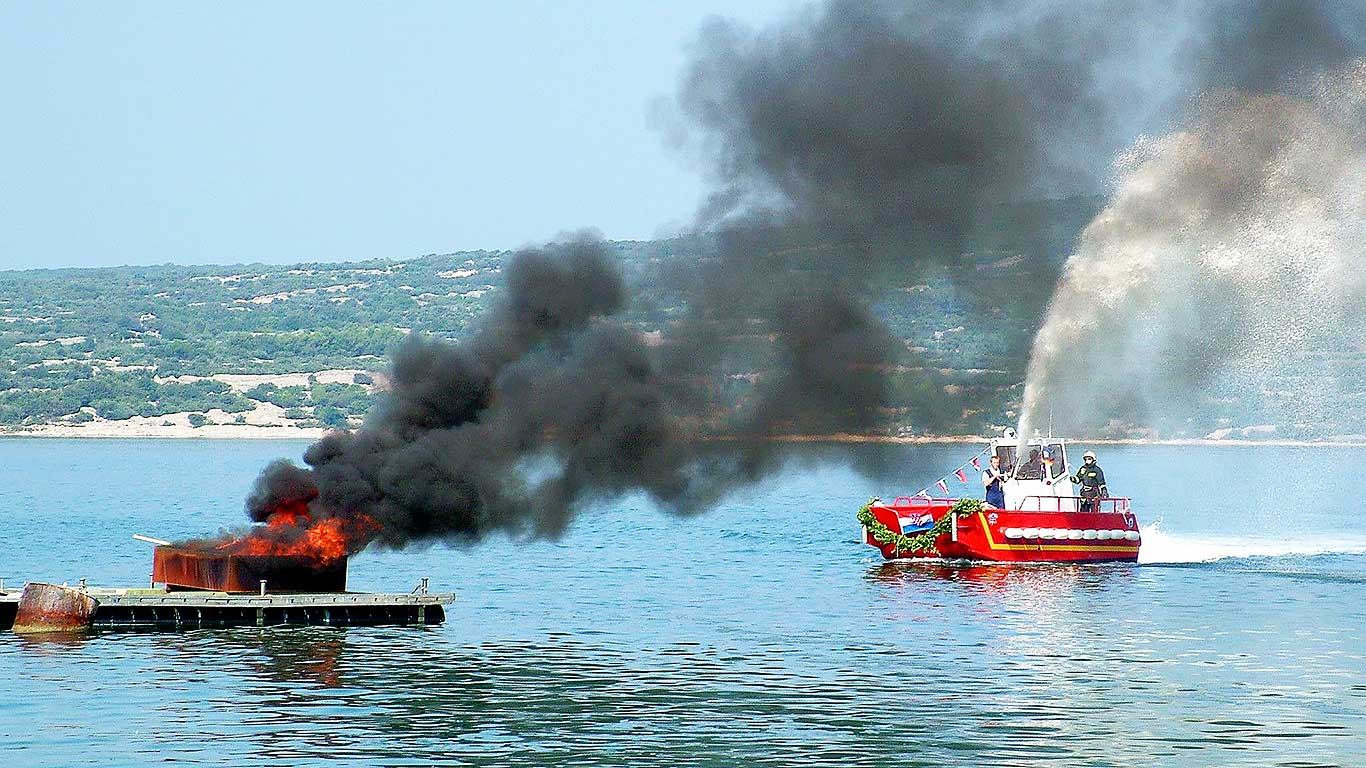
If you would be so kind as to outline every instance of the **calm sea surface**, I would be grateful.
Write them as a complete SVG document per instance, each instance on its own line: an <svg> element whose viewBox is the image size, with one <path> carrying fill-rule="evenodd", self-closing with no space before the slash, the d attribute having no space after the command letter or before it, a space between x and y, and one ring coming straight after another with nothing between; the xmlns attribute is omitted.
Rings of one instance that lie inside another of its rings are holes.
<svg viewBox="0 0 1366 768"><path fill-rule="evenodd" d="M362 554L351 563L353 589L407 591L422 577L459 595L445 625L433 629L301 628L102 634L62 641L35 641L0 632L0 765L330 765L340 759L368 765L845 765L1366 766L1366 519L1361 512L1363 449L1102 447L1099 458L1116 493L1132 496L1145 530L1144 565L949 568L886 564L857 542L853 512L868 496L914 492L972 455L971 446L813 448L804 461L701 518L670 519L639 498L606 502L587 512L563 541ZM1 440L0 439L0 574L9 586L31 579L137 586L149 578L150 546L129 539L136 532L176 539L243 523L241 500L265 461L302 454L303 442ZM840 463L839 458L881 459L892 473L869 478Z"/></svg>

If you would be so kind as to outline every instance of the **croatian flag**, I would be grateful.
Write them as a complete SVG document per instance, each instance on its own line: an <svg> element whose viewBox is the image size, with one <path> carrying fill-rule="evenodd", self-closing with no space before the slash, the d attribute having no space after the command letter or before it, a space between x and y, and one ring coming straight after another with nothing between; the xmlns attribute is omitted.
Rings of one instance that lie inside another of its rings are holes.
<svg viewBox="0 0 1366 768"><path fill-rule="evenodd" d="M975 470L979 471L983 470L980 463L978 457L974 457L971 459L971 463Z"/></svg>
<svg viewBox="0 0 1366 768"><path fill-rule="evenodd" d="M899 516L898 521L902 534L917 532L931 529L934 524L933 516L929 513L923 513L907 516Z"/></svg>
<svg viewBox="0 0 1366 768"><path fill-rule="evenodd" d="M966 484L967 482L967 477L963 468L959 468L954 473L960 482Z"/></svg>
<svg viewBox="0 0 1366 768"><path fill-rule="evenodd" d="M948 487L946 481L943 479L941 479L936 482L936 484L943 493L948 493Z"/></svg>

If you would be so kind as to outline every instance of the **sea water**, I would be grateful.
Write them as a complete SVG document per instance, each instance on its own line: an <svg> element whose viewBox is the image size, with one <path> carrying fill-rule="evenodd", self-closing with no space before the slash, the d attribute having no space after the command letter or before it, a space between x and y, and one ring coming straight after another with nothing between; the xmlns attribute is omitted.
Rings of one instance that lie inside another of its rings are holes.
<svg viewBox="0 0 1366 768"><path fill-rule="evenodd" d="M640 496L591 502L563 540L362 553L350 564L353 589L408 591L423 577L459 598L436 628L287 628L103 633L38 641L0 632L0 765L26 766L189 764L220 765L684 765L942 765L1183 766L1366 765L1366 530L1358 499L1365 449L1096 446L1113 493L1131 496L1145 531L1141 565L981 567L888 563L858 541L854 512L868 497L911 493L945 476L978 446L817 446L803 447L787 470L692 519L669 518ZM0 574L11 587L27 579L135 586L147 583L152 553L132 533L175 539L243 524L242 499L267 460L300 456L305 444L295 442L0 439ZM850 465L882 467L870 477Z"/></svg>

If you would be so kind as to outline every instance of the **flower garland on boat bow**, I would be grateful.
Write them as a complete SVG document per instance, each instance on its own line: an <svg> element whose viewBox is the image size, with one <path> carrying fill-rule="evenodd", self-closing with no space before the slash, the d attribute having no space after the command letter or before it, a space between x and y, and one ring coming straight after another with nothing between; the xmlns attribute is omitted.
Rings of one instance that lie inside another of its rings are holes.
<svg viewBox="0 0 1366 768"><path fill-rule="evenodd" d="M877 498L873 498L860 508L856 516L858 520L874 539L880 543L891 545L897 553L931 552L940 554L935 544L939 536L949 531L955 517L961 518L973 515L983 510L986 506L982 500L973 498L964 498L957 501L951 508L949 513L937 520L932 528L913 535L895 532L877 520L870 508L881 500Z"/></svg>

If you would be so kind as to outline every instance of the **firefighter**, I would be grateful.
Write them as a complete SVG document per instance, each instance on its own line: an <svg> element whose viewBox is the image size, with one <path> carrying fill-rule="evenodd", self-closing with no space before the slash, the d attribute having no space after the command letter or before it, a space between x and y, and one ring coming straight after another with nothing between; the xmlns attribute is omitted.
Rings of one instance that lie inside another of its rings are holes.
<svg viewBox="0 0 1366 768"><path fill-rule="evenodd" d="M1083 455L1083 466L1070 478L1071 482L1081 485L1081 511L1086 512L1096 511L1098 498L1108 497L1108 490L1103 472L1097 463L1095 453L1088 450Z"/></svg>

